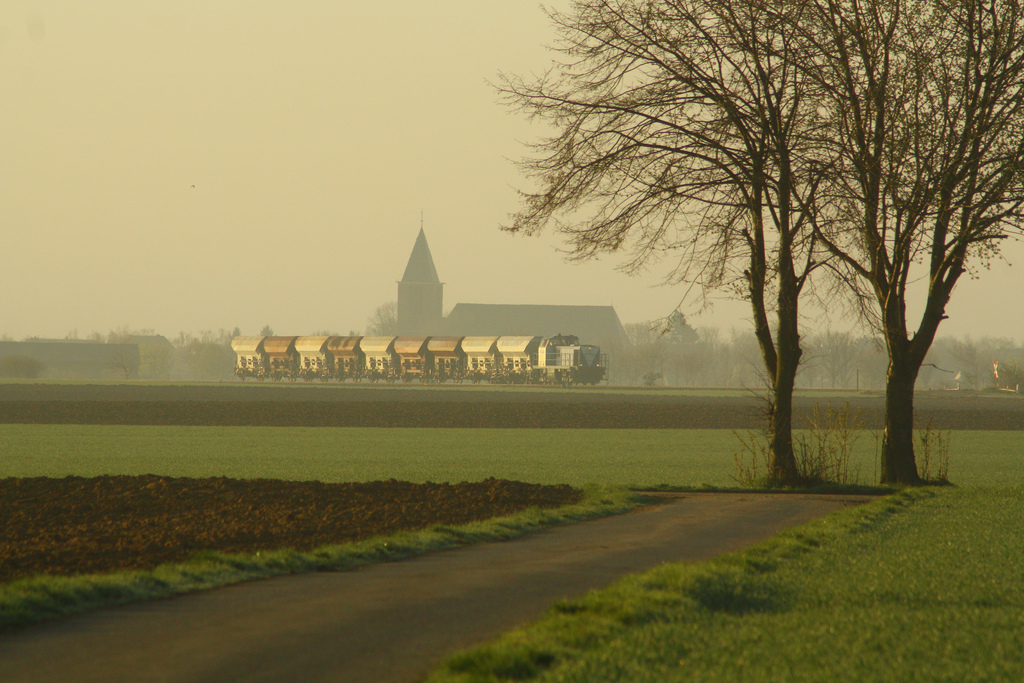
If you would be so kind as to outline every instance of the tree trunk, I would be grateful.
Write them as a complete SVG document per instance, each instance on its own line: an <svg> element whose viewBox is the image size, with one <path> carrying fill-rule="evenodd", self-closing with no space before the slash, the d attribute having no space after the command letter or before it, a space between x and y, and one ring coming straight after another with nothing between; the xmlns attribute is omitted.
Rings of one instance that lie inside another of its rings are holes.
<svg viewBox="0 0 1024 683"><path fill-rule="evenodd" d="M770 476L777 481L796 483L799 475L794 452L792 433L793 396L796 375L801 355L799 331L799 298L801 286L793 267L792 242L789 226L788 200L790 196L787 172L784 176L781 194L786 201L780 201L779 260L778 267L777 329L775 355L775 367L767 370L773 374L773 403L770 423L772 444L770 456Z"/></svg>
<svg viewBox="0 0 1024 683"><path fill-rule="evenodd" d="M886 381L885 421L882 447L880 483L914 485L923 483L917 470L914 448L914 387L926 354L944 317L944 309L959 272L949 282L930 289L920 324L913 335L907 335L904 311L905 292L892 298L891 305L885 307L886 342L890 358Z"/></svg>
<svg viewBox="0 0 1024 683"><path fill-rule="evenodd" d="M793 445L792 432L793 397L796 369L798 365L799 349L787 349L779 347L779 367L774 386L769 423L771 436L770 467L769 476L774 480L786 482L796 482L798 475Z"/></svg>
<svg viewBox="0 0 1024 683"><path fill-rule="evenodd" d="M905 357L894 357L890 362L887 373L886 390L885 421L881 457L881 468L880 484L905 484L912 485L922 483L917 471L914 449L914 433L913 410L914 387L919 367Z"/></svg>

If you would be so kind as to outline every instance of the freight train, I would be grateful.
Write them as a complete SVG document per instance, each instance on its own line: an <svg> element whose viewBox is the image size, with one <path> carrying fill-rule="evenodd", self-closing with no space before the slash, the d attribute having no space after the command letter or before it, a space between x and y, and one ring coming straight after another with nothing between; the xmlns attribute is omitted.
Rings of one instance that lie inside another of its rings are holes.
<svg viewBox="0 0 1024 683"><path fill-rule="evenodd" d="M598 346L581 344L575 335L559 335L548 338L533 336L438 336L428 337L404 336L392 337L370 336L292 336L236 337L231 342L237 357L235 373L242 381L246 379L345 381L446 383L483 382L499 384L596 384L605 378L607 359Z"/></svg>

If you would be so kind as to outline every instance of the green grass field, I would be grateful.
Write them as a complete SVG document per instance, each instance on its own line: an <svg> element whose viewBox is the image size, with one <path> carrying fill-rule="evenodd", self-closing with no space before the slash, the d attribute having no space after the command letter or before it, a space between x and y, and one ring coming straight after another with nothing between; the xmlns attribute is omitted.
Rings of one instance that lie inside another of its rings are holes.
<svg viewBox="0 0 1024 683"><path fill-rule="evenodd" d="M1024 681L1024 431L967 431L950 433L949 476L958 487L901 492L861 508L849 509L710 563L664 565L655 571L631 577L578 601L556 605L540 622L469 653L457 655L436 672L433 681L824 681ZM737 440L729 430L506 430L147 427L52 425L0 425L0 476L49 476L152 473L173 476L267 477L299 480L358 481L393 478L414 481L459 481L498 477L542 483L701 486L734 486ZM130 596L167 594L188 589L158 574L73 584L40 580L27 607L23 585L0 599L30 610L29 620L67 609L72 596L118 594L124 581ZM862 432L853 462L863 484L875 481L877 436ZM240 563L229 557L208 570L215 577ZM287 562L271 571L295 571ZM265 566L246 568L258 576Z"/></svg>
<svg viewBox="0 0 1024 683"><path fill-rule="evenodd" d="M537 483L610 484L629 486L734 486L737 470L733 455L740 449L736 435L730 430L381 429L338 428L98 426L78 425L0 425L0 477L136 474L201 477L271 478L336 482L396 479L415 482L478 481L491 476ZM1003 431L962 431L950 433L950 479L966 486L996 486L1024 480L1024 433ZM877 434L861 431L852 464L862 484L871 484L877 479Z"/></svg>
<svg viewBox="0 0 1024 683"><path fill-rule="evenodd" d="M559 604L535 625L508 634L489 646L450 659L429 681L438 683L520 680L590 683L609 681L668 683L676 681L1021 681L1024 675L1024 486L997 489L936 489L906 492L859 509L846 510L719 560L697 564L668 564L645 574L633 576L577 601Z"/></svg>

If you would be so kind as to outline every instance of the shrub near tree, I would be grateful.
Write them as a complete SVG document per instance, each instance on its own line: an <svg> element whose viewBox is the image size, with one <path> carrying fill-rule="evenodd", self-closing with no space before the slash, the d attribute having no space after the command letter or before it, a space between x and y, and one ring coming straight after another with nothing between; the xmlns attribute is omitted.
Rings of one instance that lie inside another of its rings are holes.
<svg viewBox="0 0 1024 683"><path fill-rule="evenodd" d="M186 370L189 379L204 380L223 380L233 378L236 355L231 347L231 340L242 333L237 327L232 330L221 329L216 333L204 331L197 337L189 333L181 332L173 342L180 362L176 364Z"/></svg>
<svg viewBox="0 0 1024 683"><path fill-rule="evenodd" d="M998 367L997 387L1003 389L1020 392L1024 384L1024 360L1015 360L1004 363L1000 363Z"/></svg>

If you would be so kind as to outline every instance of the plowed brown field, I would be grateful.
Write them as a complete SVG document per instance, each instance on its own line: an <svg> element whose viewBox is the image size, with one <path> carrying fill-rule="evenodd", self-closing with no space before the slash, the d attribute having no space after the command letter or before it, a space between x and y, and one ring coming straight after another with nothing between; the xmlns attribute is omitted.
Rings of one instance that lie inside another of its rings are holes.
<svg viewBox="0 0 1024 683"><path fill-rule="evenodd" d="M0 481L0 583L35 574L65 575L152 567L165 562L181 561L202 550L244 553L282 548L302 550L403 530L471 522L534 507L549 508L577 502L581 493L567 486L544 486L492 479L477 483L417 484L395 481L335 484L265 480L205 479L117 476L90 478L7 478Z"/></svg>

